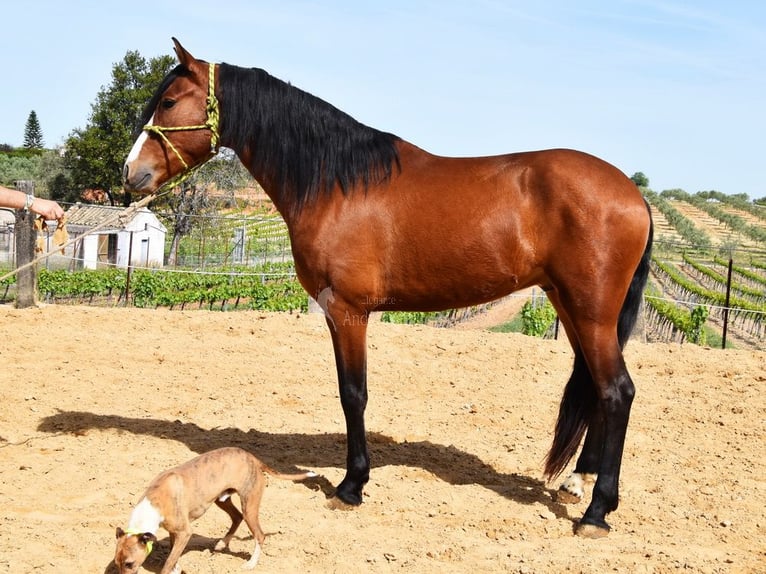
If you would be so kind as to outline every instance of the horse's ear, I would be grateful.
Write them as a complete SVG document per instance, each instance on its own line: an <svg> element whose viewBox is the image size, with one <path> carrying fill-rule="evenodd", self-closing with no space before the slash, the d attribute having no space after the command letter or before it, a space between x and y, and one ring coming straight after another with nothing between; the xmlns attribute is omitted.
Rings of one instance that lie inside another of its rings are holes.
<svg viewBox="0 0 766 574"><path fill-rule="evenodd" d="M196 62L196 60L180 43L175 37L172 38L174 45L174 47L179 63L188 69L192 69L192 68Z"/></svg>

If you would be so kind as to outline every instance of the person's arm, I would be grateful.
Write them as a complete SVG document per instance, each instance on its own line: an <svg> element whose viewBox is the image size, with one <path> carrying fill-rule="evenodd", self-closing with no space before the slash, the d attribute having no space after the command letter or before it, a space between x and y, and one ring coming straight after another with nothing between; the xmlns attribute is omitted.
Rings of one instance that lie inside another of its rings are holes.
<svg viewBox="0 0 766 574"><path fill-rule="evenodd" d="M64 211L58 203L51 200L35 197L27 194L20 191L0 186L0 207L6 207L16 209L27 209L50 220L57 220L64 216Z"/></svg>

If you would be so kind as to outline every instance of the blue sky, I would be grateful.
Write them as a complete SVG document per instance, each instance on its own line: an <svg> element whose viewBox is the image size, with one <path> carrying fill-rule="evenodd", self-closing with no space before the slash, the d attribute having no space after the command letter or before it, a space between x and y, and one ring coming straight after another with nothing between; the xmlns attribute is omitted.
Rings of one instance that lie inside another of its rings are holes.
<svg viewBox="0 0 766 574"><path fill-rule="evenodd" d="M176 36L193 55L207 60L261 68L330 102L366 124L396 134L429 151L443 155L484 155L553 147L572 147L598 155L628 173L645 172L654 191L679 187L691 193L711 189L758 198L766 196L762 167L766 148L766 1L602 0L475 0L469 3L446 0L368 2L265 0L161 0L112 3L101 0L72 2L27 0L4 5L0 41L5 81L0 92L0 143L21 146L28 112L36 110L47 146L60 145L74 128L85 127L98 90L111 82L111 68L133 49L147 58L172 53L171 36Z"/></svg>

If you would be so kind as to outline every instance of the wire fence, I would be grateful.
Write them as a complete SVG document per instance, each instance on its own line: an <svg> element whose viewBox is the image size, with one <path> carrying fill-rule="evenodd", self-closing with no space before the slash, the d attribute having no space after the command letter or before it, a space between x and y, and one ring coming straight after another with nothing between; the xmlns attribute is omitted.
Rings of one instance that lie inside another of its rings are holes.
<svg viewBox="0 0 766 574"><path fill-rule="evenodd" d="M175 220L174 214L158 213L157 217L168 232L165 238L165 262L161 267L163 274L194 275L199 277L225 276L230 284L248 278L256 278L262 283L283 279L295 280L289 236L285 223L279 216L259 215L202 215L190 216L189 232L174 241L172 231ZM74 271L92 266L77 243L63 253L58 253L50 241L56 226L50 226L38 239L41 250L53 253L39 266L52 271L64 269ZM13 268L14 262L13 224L0 218L0 268ZM436 326L450 326L473 317L492 305L462 310L451 310L429 321ZM679 253L694 252L690 245L658 241L654 251L664 257L679 259ZM727 254L745 263L760 260L766 255L763 250L731 248ZM95 267L103 269L118 268L117 257L109 251L110 241L104 240L104 249L99 252ZM688 310L703 304L696 298L681 297L666 292L661 299ZM124 268L136 271L158 272L158 265L141 261L140 250L136 250L137 256ZM708 303L711 316L720 314L723 310L721 305ZM12 290L6 284L0 291L0 301L12 295ZM763 343L763 337L756 337L756 345ZM126 292L118 301L128 301ZM764 314L756 311L750 314L757 317ZM737 307L728 307L728 311L737 312ZM172 257L174 264L166 264ZM766 291L761 301L766 301Z"/></svg>
<svg viewBox="0 0 766 574"><path fill-rule="evenodd" d="M281 217L260 215L256 216L232 215L225 216L211 215L189 215L191 231L179 240L173 264L179 267L190 267L202 269L230 265L257 265L276 262L285 263L293 260L287 227ZM158 213L159 218L169 230L173 229L175 215ZM172 240L166 242L166 261L171 255L170 251Z"/></svg>

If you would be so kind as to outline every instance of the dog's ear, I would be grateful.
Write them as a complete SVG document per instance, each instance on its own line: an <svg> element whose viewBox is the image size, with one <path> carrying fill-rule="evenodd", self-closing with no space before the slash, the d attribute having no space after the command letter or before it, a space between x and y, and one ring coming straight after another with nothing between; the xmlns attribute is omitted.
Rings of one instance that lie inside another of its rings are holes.
<svg viewBox="0 0 766 574"><path fill-rule="evenodd" d="M125 534L125 532L119 527L117 527L116 530L116 538L118 539L124 536Z"/></svg>

